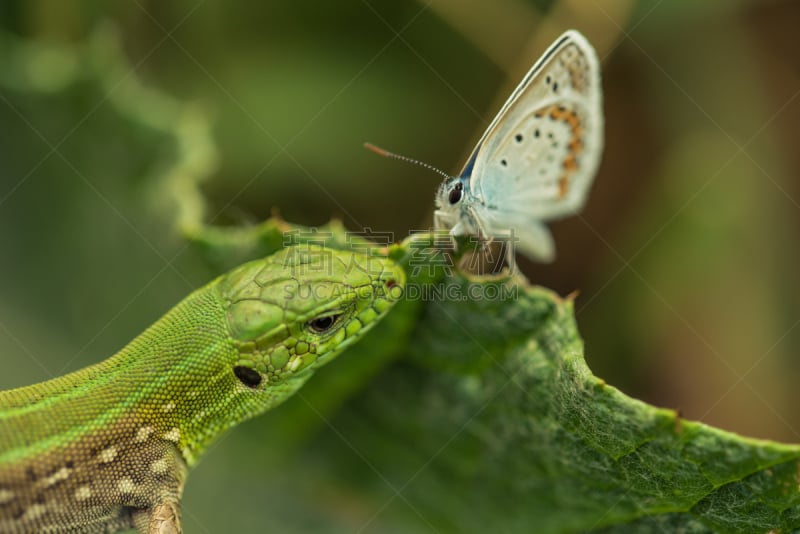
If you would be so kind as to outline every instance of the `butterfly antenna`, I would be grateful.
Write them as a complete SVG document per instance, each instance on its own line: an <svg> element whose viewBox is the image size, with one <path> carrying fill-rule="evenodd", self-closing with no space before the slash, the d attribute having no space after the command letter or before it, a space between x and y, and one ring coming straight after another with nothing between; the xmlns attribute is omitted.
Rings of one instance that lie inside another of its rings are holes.
<svg viewBox="0 0 800 534"><path fill-rule="evenodd" d="M418 160L401 155L390 152L370 143L364 143L364 147L373 152L383 157L391 158L415 164L438 173L449 180L453 177L431 165Z"/></svg>

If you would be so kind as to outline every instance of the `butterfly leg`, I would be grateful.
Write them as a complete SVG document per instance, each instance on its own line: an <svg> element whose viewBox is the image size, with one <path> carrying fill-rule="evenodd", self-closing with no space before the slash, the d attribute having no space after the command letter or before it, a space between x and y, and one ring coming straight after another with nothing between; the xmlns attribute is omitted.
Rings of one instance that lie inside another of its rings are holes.
<svg viewBox="0 0 800 534"><path fill-rule="evenodd" d="M460 221L451 227L448 233L450 240L451 249L453 253L457 252L457 245L456 236L464 234L465 230L463 223ZM434 228L436 232L449 227L448 222L449 218L447 214L437 209L434 213Z"/></svg>
<svg viewBox="0 0 800 534"><path fill-rule="evenodd" d="M478 236L481 241L481 250L488 254L490 263L494 263L494 259L491 255L489 247L494 241L495 235L489 233L473 207L469 205L466 209L473 224L478 229ZM506 251L506 260L510 273L514 273L516 269L515 254L512 238L503 245Z"/></svg>

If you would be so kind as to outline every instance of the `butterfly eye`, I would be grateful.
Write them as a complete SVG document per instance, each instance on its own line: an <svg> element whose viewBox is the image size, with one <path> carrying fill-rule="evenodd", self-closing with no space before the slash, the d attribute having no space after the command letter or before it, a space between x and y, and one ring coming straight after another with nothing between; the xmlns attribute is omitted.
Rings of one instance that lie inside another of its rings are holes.
<svg viewBox="0 0 800 534"><path fill-rule="evenodd" d="M459 182L450 190L448 199L450 204L453 205L457 203L461 200L462 196L463 184Z"/></svg>

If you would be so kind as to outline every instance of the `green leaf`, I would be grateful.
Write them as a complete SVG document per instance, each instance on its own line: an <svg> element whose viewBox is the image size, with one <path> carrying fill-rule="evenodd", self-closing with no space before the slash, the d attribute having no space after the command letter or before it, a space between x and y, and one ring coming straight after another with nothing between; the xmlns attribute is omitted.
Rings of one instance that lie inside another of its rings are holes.
<svg viewBox="0 0 800 534"><path fill-rule="evenodd" d="M427 518L437 529L476 532L488 529L506 532L555 532L631 527L647 531L663 527L736 532L773 529L790 530L798 527L798 447L747 439L703 425L682 420L672 411L655 408L628 397L592 375L584 361L582 344L574 321L571 301L563 301L541 289L522 286L516 300L438 303L427 306L408 351L417 364L425 362L421 355L433 354L437 361L426 369L408 364L381 377L334 423L343 434L358 437L353 446L363 451L381 451L370 458L373 467L401 487L404 501L396 498L391 503L401 509L411 504L418 511L410 519ZM442 359L477 360L486 358L493 362L476 374L459 375L438 370ZM359 461L345 456L333 463L341 468L340 475L359 468ZM479 282L484 288L500 282ZM451 283L468 283L457 276Z"/></svg>

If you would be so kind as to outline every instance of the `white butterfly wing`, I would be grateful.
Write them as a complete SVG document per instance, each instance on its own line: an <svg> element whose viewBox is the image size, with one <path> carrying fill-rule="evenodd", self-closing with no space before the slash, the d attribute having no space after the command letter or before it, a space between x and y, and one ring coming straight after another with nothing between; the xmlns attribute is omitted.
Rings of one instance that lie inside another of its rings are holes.
<svg viewBox="0 0 800 534"><path fill-rule="evenodd" d="M593 48L579 32L568 31L558 39L532 68L501 109L479 143L461 174L470 176L470 191L477 201L474 209L490 234L513 228L521 240L519 246L530 255L543 259L552 255L552 241L546 228L537 222L575 213L583 204L599 164L603 145L603 121L599 63Z"/></svg>

